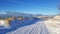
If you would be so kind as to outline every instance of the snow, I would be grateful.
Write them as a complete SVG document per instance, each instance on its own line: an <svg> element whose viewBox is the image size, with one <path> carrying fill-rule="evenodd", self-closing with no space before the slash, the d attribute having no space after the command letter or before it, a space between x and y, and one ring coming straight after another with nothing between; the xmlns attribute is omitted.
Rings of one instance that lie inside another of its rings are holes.
<svg viewBox="0 0 60 34"><path fill-rule="evenodd" d="M59 19L57 20L48 20L44 21L50 33L51 34L60 34L60 20Z"/></svg>
<svg viewBox="0 0 60 34"><path fill-rule="evenodd" d="M10 27L6 25L5 21L4 20L0 20L0 29L9 29Z"/></svg>
<svg viewBox="0 0 60 34"><path fill-rule="evenodd" d="M56 19L60 19L60 15L57 15L52 18Z"/></svg>
<svg viewBox="0 0 60 34"><path fill-rule="evenodd" d="M10 24L12 25L10 26L14 27L5 33L7 34L60 34L60 20L58 19L53 19L43 20L39 20L39 22L37 18L37 20L33 19L34 20L24 20L24 22L22 24L21 21L12 21L14 22ZM20 22L20 24L18 23ZM15 30L13 30L14 28ZM17 29L15 29L15 28L16 28Z"/></svg>
<svg viewBox="0 0 60 34"><path fill-rule="evenodd" d="M0 26L4 26L5 24L4 20L0 20Z"/></svg>
<svg viewBox="0 0 60 34"><path fill-rule="evenodd" d="M17 28L19 29L6 33L9 34L60 34L60 20L58 19L49 19L47 20L39 21L31 25L25 26L21 28Z"/></svg>
<svg viewBox="0 0 60 34"><path fill-rule="evenodd" d="M41 19L26 19L22 20L14 20L10 22L10 26L9 27L11 28L5 29L6 28L0 29L0 34L7 34L5 33L10 32L16 30L18 28L19 28L30 25L35 23L36 22L40 20Z"/></svg>
<svg viewBox="0 0 60 34"><path fill-rule="evenodd" d="M18 28L17 30L6 33L8 34L49 34L49 32L47 28L43 22L42 21L38 21L37 23L31 25L25 26L21 28Z"/></svg>

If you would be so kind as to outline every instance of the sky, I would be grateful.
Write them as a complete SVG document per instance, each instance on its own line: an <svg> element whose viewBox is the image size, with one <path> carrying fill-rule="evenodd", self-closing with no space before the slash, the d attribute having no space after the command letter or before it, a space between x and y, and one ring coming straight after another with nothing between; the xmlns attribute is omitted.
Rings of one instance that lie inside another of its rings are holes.
<svg viewBox="0 0 60 34"><path fill-rule="evenodd" d="M0 12L1 14L3 10L3 14L5 11L18 12L19 12L31 14L37 14L50 15L55 15L59 13L58 6L58 4L59 0L0 0Z"/></svg>

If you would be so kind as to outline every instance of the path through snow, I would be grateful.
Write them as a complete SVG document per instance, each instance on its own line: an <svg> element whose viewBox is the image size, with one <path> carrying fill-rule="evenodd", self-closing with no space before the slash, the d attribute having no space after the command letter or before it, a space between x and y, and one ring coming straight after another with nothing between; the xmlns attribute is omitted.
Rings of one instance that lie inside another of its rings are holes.
<svg viewBox="0 0 60 34"><path fill-rule="evenodd" d="M37 23L31 25L25 26L21 28L18 28L17 30L6 33L8 34L49 34L49 32L47 28L43 22L42 21L38 21Z"/></svg>

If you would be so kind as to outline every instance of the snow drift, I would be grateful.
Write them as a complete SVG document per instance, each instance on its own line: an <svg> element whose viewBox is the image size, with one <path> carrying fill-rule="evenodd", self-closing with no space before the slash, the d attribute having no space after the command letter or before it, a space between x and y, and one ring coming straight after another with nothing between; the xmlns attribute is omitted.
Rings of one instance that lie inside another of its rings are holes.
<svg viewBox="0 0 60 34"><path fill-rule="evenodd" d="M46 24L46 25L50 33L51 34L60 34L60 20L53 19L55 20L51 19L53 20L47 20L43 22Z"/></svg>

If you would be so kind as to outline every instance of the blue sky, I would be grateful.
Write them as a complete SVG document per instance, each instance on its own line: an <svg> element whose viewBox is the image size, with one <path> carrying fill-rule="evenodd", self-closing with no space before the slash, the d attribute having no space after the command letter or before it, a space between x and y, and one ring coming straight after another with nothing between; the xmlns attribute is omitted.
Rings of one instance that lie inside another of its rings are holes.
<svg viewBox="0 0 60 34"><path fill-rule="evenodd" d="M0 11L13 11L25 13L36 14L51 15L55 15L58 14L58 4L59 0L0 0Z"/></svg>

